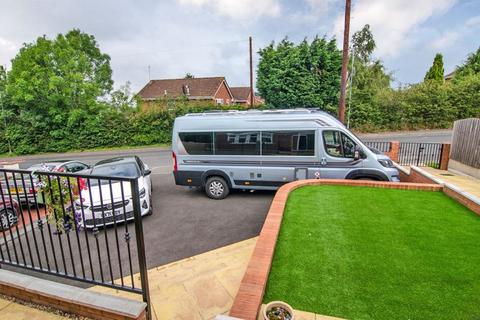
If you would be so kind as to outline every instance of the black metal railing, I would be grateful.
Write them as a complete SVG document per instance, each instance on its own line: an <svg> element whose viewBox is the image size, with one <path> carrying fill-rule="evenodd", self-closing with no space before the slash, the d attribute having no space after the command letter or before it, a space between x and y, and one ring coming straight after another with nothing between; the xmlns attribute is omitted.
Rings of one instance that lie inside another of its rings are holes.
<svg viewBox="0 0 480 320"><path fill-rule="evenodd" d="M400 142L398 158L398 164L403 165L410 165L439 168L442 156L443 148L443 144L439 143L428 143L406 142ZM391 151L391 142L374 142L368 141L364 143L367 147L376 149L381 152L386 153Z"/></svg>
<svg viewBox="0 0 480 320"><path fill-rule="evenodd" d="M400 145L398 159L398 163L401 165L411 165L428 167L439 168L442 156L443 144L439 143L425 143L405 142L401 142Z"/></svg>
<svg viewBox="0 0 480 320"><path fill-rule="evenodd" d="M382 142L370 141L366 141L368 142L364 142L364 143L367 147L376 149L377 150L385 153L386 152L390 152L391 150L391 142Z"/></svg>
<svg viewBox="0 0 480 320"><path fill-rule="evenodd" d="M150 311L150 304L142 220L142 216L152 210L146 202L145 193L140 195L138 177L117 177L51 172L32 172L25 170L0 169L0 264L32 270L74 280L141 294ZM140 273L140 284L134 275Z"/></svg>

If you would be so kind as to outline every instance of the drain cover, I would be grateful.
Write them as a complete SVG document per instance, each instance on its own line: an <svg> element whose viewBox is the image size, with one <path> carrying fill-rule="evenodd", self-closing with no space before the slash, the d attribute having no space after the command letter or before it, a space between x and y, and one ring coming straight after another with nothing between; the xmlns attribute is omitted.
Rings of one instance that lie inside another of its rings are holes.
<svg viewBox="0 0 480 320"><path fill-rule="evenodd" d="M439 175L443 176L455 176L453 174L447 173L443 173Z"/></svg>

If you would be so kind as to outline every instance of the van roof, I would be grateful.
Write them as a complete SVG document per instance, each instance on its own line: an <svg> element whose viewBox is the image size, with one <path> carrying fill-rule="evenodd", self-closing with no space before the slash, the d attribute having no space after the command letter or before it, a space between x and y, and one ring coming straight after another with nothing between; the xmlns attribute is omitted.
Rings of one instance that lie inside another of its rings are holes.
<svg viewBox="0 0 480 320"><path fill-rule="evenodd" d="M284 122L290 124L286 126L292 126L309 123L316 127L343 127L343 124L331 115L318 109L294 108L296 109L280 109L258 110L238 110L216 111L209 111L201 113L190 113L177 118L182 123L190 123L190 120L199 125L199 120L205 120L215 127L218 124L227 120L230 125L232 125L232 120L245 121L249 122L252 121L256 122L261 121L265 124L268 122Z"/></svg>
<svg viewBox="0 0 480 320"><path fill-rule="evenodd" d="M202 116L200 117L209 116L229 116L262 115L280 115L303 114L326 114L325 112L320 110L316 108L295 108L291 109L272 109L260 110L256 109L240 110L212 110L199 113L189 113L184 116L187 117L195 117Z"/></svg>

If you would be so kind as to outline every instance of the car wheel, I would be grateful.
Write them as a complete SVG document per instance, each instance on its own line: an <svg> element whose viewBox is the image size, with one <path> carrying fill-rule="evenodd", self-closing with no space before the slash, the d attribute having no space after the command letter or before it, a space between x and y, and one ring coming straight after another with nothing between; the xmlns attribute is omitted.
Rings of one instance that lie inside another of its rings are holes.
<svg viewBox="0 0 480 320"><path fill-rule="evenodd" d="M147 214L148 215L152 215L153 213L153 205L152 196L150 193L149 202L149 210Z"/></svg>
<svg viewBox="0 0 480 320"><path fill-rule="evenodd" d="M220 177L216 176L207 179L205 186L205 191L207 196L210 198L218 200L223 199L229 194L229 189L228 185L224 179Z"/></svg>
<svg viewBox="0 0 480 320"><path fill-rule="evenodd" d="M17 216L15 212L11 209L8 209L0 211L0 230L8 230L9 228L17 223Z"/></svg>

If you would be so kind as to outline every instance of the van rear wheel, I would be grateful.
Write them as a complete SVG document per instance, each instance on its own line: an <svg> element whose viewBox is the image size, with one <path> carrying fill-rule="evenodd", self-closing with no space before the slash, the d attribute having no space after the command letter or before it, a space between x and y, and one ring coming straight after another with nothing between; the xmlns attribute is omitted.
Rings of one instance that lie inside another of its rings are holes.
<svg viewBox="0 0 480 320"><path fill-rule="evenodd" d="M229 194L229 189L228 185L225 180L221 177L215 176L208 178L205 185L205 189L206 195L210 198L218 200L223 199Z"/></svg>

